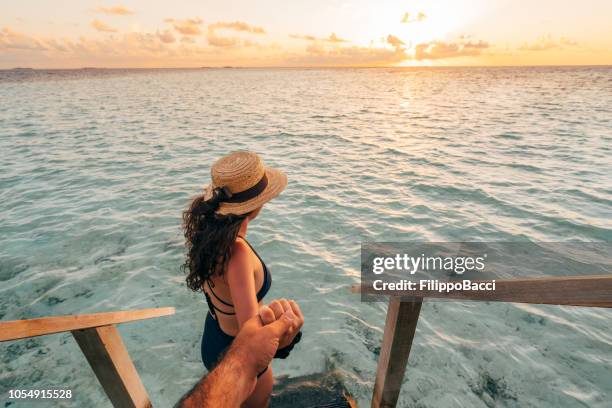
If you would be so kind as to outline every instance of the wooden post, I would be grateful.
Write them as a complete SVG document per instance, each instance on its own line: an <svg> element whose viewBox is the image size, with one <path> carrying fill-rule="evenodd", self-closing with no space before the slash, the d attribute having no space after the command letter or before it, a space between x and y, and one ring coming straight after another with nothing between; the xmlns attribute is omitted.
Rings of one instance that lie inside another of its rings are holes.
<svg viewBox="0 0 612 408"><path fill-rule="evenodd" d="M375 383L371 408L387 408L396 406L400 391L417 324L422 303L422 298L412 302L402 302L398 297L391 297L389 303Z"/></svg>
<svg viewBox="0 0 612 408"><path fill-rule="evenodd" d="M115 325L106 325L97 327L71 331L74 337L114 407L119 408L143 408L152 407L149 398Z"/></svg>

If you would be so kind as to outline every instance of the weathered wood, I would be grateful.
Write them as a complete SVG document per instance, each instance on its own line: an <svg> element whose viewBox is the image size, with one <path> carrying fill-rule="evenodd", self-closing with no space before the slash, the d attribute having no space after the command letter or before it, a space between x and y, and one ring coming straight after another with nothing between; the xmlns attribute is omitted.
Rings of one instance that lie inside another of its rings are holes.
<svg viewBox="0 0 612 408"><path fill-rule="evenodd" d="M344 384L344 376L342 372L334 370L335 371L321 372L297 377L281 376L275 378L270 407L313 408L358 408L357 403L350 395Z"/></svg>
<svg viewBox="0 0 612 408"><path fill-rule="evenodd" d="M171 315L175 313L175 308L171 307L158 308L135 310L89 314L49 317L24 320L19 320L0 322L0 341L7 341L56 333L83 329L106 325L122 323Z"/></svg>
<svg viewBox="0 0 612 408"><path fill-rule="evenodd" d="M413 302L402 302L399 298L391 297L389 303L376 377L371 407L376 408L384 408L396 406L408 359L416 329L422 303L422 299L418 299Z"/></svg>
<svg viewBox="0 0 612 408"><path fill-rule="evenodd" d="M446 293L433 290L395 291L376 291L370 286L353 286L353 292L372 294L425 298L489 301L498 301L520 303L582 306L612 308L612 275L599 275L597 276L579 276L557 277L505 280L496 280L496 291L469 291L459 290Z"/></svg>
<svg viewBox="0 0 612 408"><path fill-rule="evenodd" d="M152 407L149 398L117 329L113 324L99 327L71 331L74 337L114 407L119 408L139 408Z"/></svg>

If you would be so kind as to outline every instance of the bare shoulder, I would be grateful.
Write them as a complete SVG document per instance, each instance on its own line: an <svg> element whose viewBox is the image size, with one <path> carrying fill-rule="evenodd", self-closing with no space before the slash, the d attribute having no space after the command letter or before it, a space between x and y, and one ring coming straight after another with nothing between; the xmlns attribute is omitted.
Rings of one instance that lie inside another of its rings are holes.
<svg viewBox="0 0 612 408"><path fill-rule="evenodd" d="M227 269L229 275L240 275L251 272L251 262L250 249L246 243L242 240L236 240L232 248L232 255L229 261Z"/></svg>

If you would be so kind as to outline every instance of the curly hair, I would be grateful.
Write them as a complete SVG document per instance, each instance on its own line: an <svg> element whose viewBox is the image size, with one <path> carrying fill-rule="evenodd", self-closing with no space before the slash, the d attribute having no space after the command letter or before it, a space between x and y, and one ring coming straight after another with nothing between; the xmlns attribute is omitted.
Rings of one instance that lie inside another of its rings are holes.
<svg viewBox="0 0 612 408"><path fill-rule="evenodd" d="M194 198L188 209L183 212L183 228L187 252L185 261L181 268L187 274L186 281L188 287L194 291L203 291L203 284L214 275L222 276L228 262L232 255L232 249L242 223L247 218L248 214L240 215L219 215L215 213L216 206L206 201L203 194Z"/></svg>

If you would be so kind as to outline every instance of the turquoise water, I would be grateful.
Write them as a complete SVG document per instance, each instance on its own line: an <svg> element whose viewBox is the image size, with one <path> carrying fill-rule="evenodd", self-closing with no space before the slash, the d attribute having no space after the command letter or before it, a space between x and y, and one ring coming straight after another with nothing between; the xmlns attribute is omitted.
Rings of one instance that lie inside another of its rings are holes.
<svg viewBox="0 0 612 408"><path fill-rule="evenodd" d="M361 241L500 241L612 241L612 68L575 68L256 70L0 72L0 316L2 320L147 307L176 306L176 316L120 326L120 331L155 406L170 406L204 373L198 347L206 308L203 296L187 291L179 267L184 252L179 217L191 197L207 182L211 160L232 150L247 149L259 152L268 164L284 169L290 178L286 192L269 204L249 229L249 238L275 275L270 297L296 298L306 314L305 336L290 359L273 363L276 375L306 375L334 368L341 371L348 388L363 407L369 405L386 308L384 304L364 304L348 287L358 282ZM608 407L612 393L612 313L600 309L526 305L448 302L424 304L399 406L409 407L502 406L539 407ZM111 406L69 333L0 344L0 395L10 388L71 388L76 399L56 406Z"/></svg>

